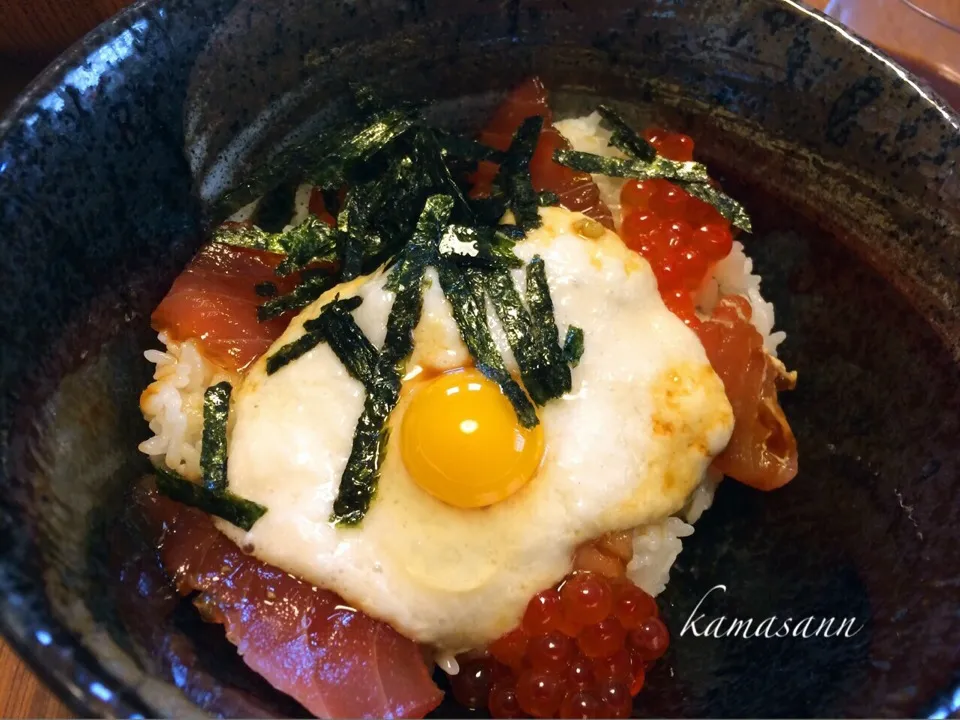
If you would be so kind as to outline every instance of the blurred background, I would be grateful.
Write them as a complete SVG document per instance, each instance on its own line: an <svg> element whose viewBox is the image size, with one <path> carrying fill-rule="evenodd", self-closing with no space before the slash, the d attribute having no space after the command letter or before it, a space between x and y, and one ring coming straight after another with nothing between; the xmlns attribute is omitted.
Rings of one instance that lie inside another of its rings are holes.
<svg viewBox="0 0 960 720"><path fill-rule="evenodd" d="M960 0L807 0L807 4L825 12L884 49L910 70L922 76L955 107L960 109ZM60 53L89 31L127 5L131 0L0 0L0 110L4 109L29 82ZM70 712L51 695L17 659L15 654L0 639L0 718L39 718L70 717Z"/></svg>
<svg viewBox="0 0 960 720"><path fill-rule="evenodd" d="M5 108L18 92L56 56L79 38L127 5L131 4L131 0L0 0L0 108Z"/></svg>
<svg viewBox="0 0 960 720"><path fill-rule="evenodd" d="M960 0L805 0L809 5L826 12L887 51L910 70L925 77L931 85L956 107L960 107ZM131 0L0 0L0 107L5 107L18 91L52 59L84 34L128 4Z"/></svg>

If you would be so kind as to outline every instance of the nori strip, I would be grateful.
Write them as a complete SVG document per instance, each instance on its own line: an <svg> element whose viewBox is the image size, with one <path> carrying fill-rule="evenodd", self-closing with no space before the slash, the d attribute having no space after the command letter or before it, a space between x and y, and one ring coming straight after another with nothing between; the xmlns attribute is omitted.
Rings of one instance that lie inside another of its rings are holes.
<svg viewBox="0 0 960 720"><path fill-rule="evenodd" d="M418 164L422 169L428 180L434 194L441 193L446 194L453 198L455 205L452 211L456 216L469 222L474 220L472 207L460 187L454 179L446 162L435 132L428 128L420 128L415 136L415 147L417 154Z"/></svg>
<svg viewBox="0 0 960 720"><path fill-rule="evenodd" d="M211 515L217 516L246 531L250 531L256 522L267 512L267 508L255 502L241 498L229 492L216 493L196 483L191 482L178 474L166 468L158 467L156 481L159 492L180 503L197 508Z"/></svg>
<svg viewBox="0 0 960 720"><path fill-rule="evenodd" d="M212 220L217 223L228 217L241 208L262 197L284 183L301 179L304 164L310 162L310 157L314 154L321 158L329 149L329 143L322 138L288 146L280 151L253 171L247 174L244 181L225 192L214 204L212 211Z"/></svg>
<svg viewBox="0 0 960 720"><path fill-rule="evenodd" d="M207 388L204 394L202 439L200 462L204 488L213 493L223 493L227 486L227 423L232 386L229 382L224 381Z"/></svg>
<svg viewBox="0 0 960 720"><path fill-rule="evenodd" d="M533 186L530 174L530 163L543 126L543 117L537 115L526 118L516 131L493 184L506 194L509 207L513 212L517 226L526 231L539 227L541 223L538 211L538 195Z"/></svg>
<svg viewBox="0 0 960 720"><path fill-rule="evenodd" d="M325 306L318 317L306 322L303 327L311 334L315 333L325 339L351 376L363 383L368 390L372 389L372 382L379 355L378 351L361 330L350 313L362 304L362 297L357 296L342 300L337 299Z"/></svg>
<svg viewBox="0 0 960 720"><path fill-rule="evenodd" d="M339 282L345 282L354 279L360 275L363 267L364 251L363 243L357 242L355 237L343 232L337 232L336 252L339 260L340 270Z"/></svg>
<svg viewBox="0 0 960 720"><path fill-rule="evenodd" d="M612 135L608 144L619 149L627 155L648 163L654 161L657 155L656 150L652 145L630 127L617 112L607 105L603 104L598 106L598 111L601 116L612 128Z"/></svg>
<svg viewBox="0 0 960 720"><path fill-rule="evenodd" d="M367 385L371 379L378 352L355 323L350 313L362 304L362 298L358 296L342 300L337 298L324 306L318 316L304 323L305 334L293 341L283 346L267 359L266 368L268 376L310 351L320 343L326 341L353 377Z"/></svg>
<svg viewBox="0 0 960 720"><path fill-rule="evenodd" d="M218 227L213 233L211 241L244 248L262 250L278 253L286 253L279 241L279 235L264 231L257 227L253 226L231 223Z"/></svg>
<svg viewBox="0 0 960 720"><path fill-rule="evenodd" d="M565 367L553 367L554 355L535 330L533 322L508 271L484 273L483 277L488 295L499 317L511 349L519 367L524 386L536 405L544 405L548 400L563 394L563 388L558 394L555 388L562 388L564 371L569 372Z"/></svg>
<svg viewBox="0 0 960 720"><path fill-rule="evenodd" d="M268 375L272 375L283 367L302 356L324 341L324 336L322 332L308 332L299 338L283 346L266 359L266 371Z"/></svg>
<svg viewBox="0 0 960 720"><path fill-rule="evenodd" d="M308 168L306 175L309 181L323 188L337 188L353 180L353 171L396 140L412 127L413 119L409 112L395 108L375 117L362 130L345 139L322 160Z"/></svg>
<svg viewBox="0 0 960 720"><path fill-rule="evenodd" d="M556 323L553 304L546 276L544 261L540 256L534 256L526 268L526 293L527 303L532 320L535 335L548 355L548 362L554 373L551 377L550 397L558 397L571 390L572 382L569 368L564 359L562 349L559 344L559 333Z"/></svg>
<svg viewBox="0 0 960 720"><path fill-rule="evenodd" d="M413 332L421 316L423 300L423 278L427 265L435 256L439 235L455 203L449 196L435 195L427 199L412 236L392 270L388 283L396 294L387 322L386 336L355 432L350 455L335 500L330 521L338 525L356 525L363 519L375 494L382 457L389 435L386 423L399 398L402 368L413 347Z"/></svg>
<svg viewBox="0 0 960 720"><path fill-rule="evenodd" d="M740 203L708 183L680 183L681 187L691 195L713 206L719 213L736 227L747 232L752 232L752 224L750 218L745 209Z"/></svg>
<svg viewBox="0 0 960 720"><path fill-rule="evenodd" d="M277 275L282 276L288 275L315 262L332 262L337 259L337 250L339 239L338 230L315 216L309 215L302 223L279 235L276 241L287 256L278 266L276 270Z"/></svg>
<svg viewBox="0 0 960 720"><path fill-rule="evenodd" d="M336 282L347 281L392 259L408 240L427 197L440 191L456 198L460 216L472 218L472 210L443 163L439 147L430 132L408 133L367 169L372 176L351 186L338 215L336 229L316 219L310 219L310 228L295 228L284 235L291 254L278 268L278 272L286 273L317 260L339 260ZM335 284L326 278L298 286L291 294L264 304L259 311L260 319L270 319L287 310L303 307Z"/></svg>
<svg viewBox="0 0 960 720"><path fill-rule="evenodd" d="M570 326L567 331L563 347L563 355L564 359L570 366L575 367L578 365L584 351L584 333L581 328L574 326Z"/></svg>
<svg viewBox="0 0 960 720"><path fill-rule="evenodd" d="M329 262L336 259L337 231L315 216L310 215L300 224L285 232L270 233L256 227L241 225L220 226L215 232L211 240L239 247L269 251L287 256L277 268L277 274L283 276L302 268L312 262Z"/></svg>
<svg viewBox="0 0 960 720"><path fill-rule="evenodd" d="M336 285L339 281L335 275L325 275L311 276L298 285L289 293L269 299L257 308L258 320L262 322L279 316L288 311L302 308L319 298L322 294Z"/></svg>
<svg viewBox="0 0 960 720"><path fill-rule="evenodd" d="M310 181L324 189L338 189L357 167L364 163L405 133L413 125L413 114L409 108L397 108L362 120L345 122L319 136L286 147L246 176L243 182L224 193L214 205L212 216L213 222L219 222L240 208L266 195L284 183Z"/></svg>
<svg viewBox="0 0 960 720"><path fill-rule="evenodd" d="M535 427L539 422L535 409L525 392L510 375L501 356L488 326L483 280L477 270L465 270L442 261L437 268L442 289L449 302L461 336L475 361L478 369L487 377L498 384L513 406L521 425L527 428Z"/></svg>
<svg viewBox="0 0 960 720"><path fill-rule="evenodd" d="M708 178L706 166L695 162L678 162L658 156L650 163L636 159L624 159L601 156L583 152L568 150L557 150L554 154L555 162L579 171L602 174L614 177L631 178L644 180L648 179L661 178L675 181L706 182Z"/></svg>
<svg viewBox="0 0 960 720"><path fill-rule="evenodd" d="M609 144L618 148L629 156L649 163L663 159L656 156L656 150L636 132L632 130L618 113L608 106L602 104L597 108L600 115L614 129ZM679 184L690 194L717 209L719 213L736 227L748 232L752 231L751 220L742 205L705 181L687 181L681 178Z"/></svg>

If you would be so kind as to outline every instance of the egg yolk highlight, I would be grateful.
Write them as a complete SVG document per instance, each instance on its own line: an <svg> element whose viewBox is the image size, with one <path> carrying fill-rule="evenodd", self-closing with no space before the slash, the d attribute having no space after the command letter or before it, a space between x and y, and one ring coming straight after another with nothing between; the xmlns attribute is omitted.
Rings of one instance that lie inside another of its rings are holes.
<svg viewBox="0 0 960 720"><path fill-rule="evenodd" d="M414 391L402 421L400 442L403 461L414 481L423 489L447 504L462 508L480 508L504 500L532 479L540 463L544 450L542 424L528 430L520 425L512 405L497 385L475 369L469 368L444 373L428 381Z"/></svg>

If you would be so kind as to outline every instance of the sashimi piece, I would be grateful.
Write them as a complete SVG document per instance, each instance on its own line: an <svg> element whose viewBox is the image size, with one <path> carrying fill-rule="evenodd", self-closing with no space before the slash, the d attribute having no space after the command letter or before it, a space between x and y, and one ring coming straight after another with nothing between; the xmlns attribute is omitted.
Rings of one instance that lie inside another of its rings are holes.
<svg viewBox="0 0 960 720"><path fill-rule="evenodd" d="M570 148L570 144L552 125L552 113L549 107L546 90L539 78L533 77L517 87L502 103L479 135L480 141L499 150L507 150L514 134L525 118L537 115L544 117L544 126L530 165L533 187L540 192L547 191L556 193L562 206L574 211L580 211L613 230L614 226L611 211L601 200L599 190L589 173L579 172L553 162L553 155L556 150ZM476 197L489 196L499 165L485 161L480 163L472 179L471 196Z"/></svg>
<svg viewBox="0 0 960 720"><path fill-rule="evenodd" d="M192 632L175 617L182 601L159 563L157 549L164 530L164 516L152 508L158 500L154 479L148 475L133 486L109 531L107 546L108 565L113 582L107 584L120 621L139 650L151 671L168 680L204 712L215 717L303 717L306 712L291 699L279 698L265 680L227 655L230 651L216 635L217 628L207 628L208 632Z"/></svg>
<svg viewBox="0 0 960 720"><path fill-rule="evenodd" d="M281 317L262 323L257 319L257 308L265 300L254 291L257 283L272 282L282 294L292 289L295 283L294 278L278 278L274 270L284 257L278 254L242 248L220 243L210 243L201 249L173 284L170 290L152 315L152 326L159 331L166 331L176 342L194 338L200 342L208 359L228 370L242 370L266 350L288 325L289 317Z"/></svg>
<svg viewBox="0 0 960 720"><path fill-rule="evenodd" d="M244 661L277 689L289 695L319 717L422 717L440 703L443 695L431 679L419 646L386 625L346 605L336 594L312 586L245 553L215 529L208 515L153 493L145 506L152 523L162 523L164 530L159 549L160 558L181 596L200 591L195 602L205 620L224 624L228 640L235 644Z"/></svg>
<svg viewBox="0 0 960 720"><path fill-rule="evenodd" d="M797 442L778 401L777 390L793 388L796 373L787 373L782 364L765 352L761 335L750 322L751 310L746 297L730 296L721 299L709 319L702 322L696 329L711 364L723 383L734 413L735 425L730 441L725 449L714 461L714 466L723 473L743 483L762 490L772 490L789 482L798 473Z"/></svg>
<svg viewBox="0 0 960 720"><path fill-rule="evenodd" d="M479 135L480 141L499 150L507 150L513 135L526 118L538 115L544 118L544 127L551 126L553 117L548 102L548 95L545 87L539 77L534 76L517 86L498 107Z"/></svg>

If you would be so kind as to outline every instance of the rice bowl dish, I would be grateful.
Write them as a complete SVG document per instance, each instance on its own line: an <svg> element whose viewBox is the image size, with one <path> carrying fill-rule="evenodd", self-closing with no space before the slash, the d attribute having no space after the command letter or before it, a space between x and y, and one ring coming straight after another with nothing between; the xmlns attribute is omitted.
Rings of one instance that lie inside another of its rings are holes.
<svg viewBox="0 0 960 720"><path fill-rule="evenodd" d="M648 668L670 645L653 600L668 584L671 568L724 476L770 491L796 475L796 442L776 398L797 381L776 357L785 334L774 330L774 312L735 233L750 227L746 211L707 177L688 137L658 129L634 132L610 109L554 122L543 86L533 79L515 90L474 141L422 129L411 110L358 102L369 114L343 145L293 149L286 157L309 157L319 168L267 188L255 178L229 198L230 217L175 284L153 316L161 348L146 350L155 375L140 401L153 436L140 446L159 472L150 505L169 525L159 555L180 592L199 592L203 617L222 624L250 667L319 716L423 716L442 696L430 678L433 663L451 677L452 692L462 705L497 717L627 717ZM343 665L319 672L323 643L295 648L310 603L319 618L326 603L340 612L329 635ZM360 691L372 682L361 666L366 642L378 649L377 693ZM405 190L412 181L417 192L380 197L372 214L359 202L382 187ZM223 578L250 574L239 594L208 570L221 561ZM271 610L279 599L288 598L287 614ZM392 203L416 208L405 217Z"/></svg>

